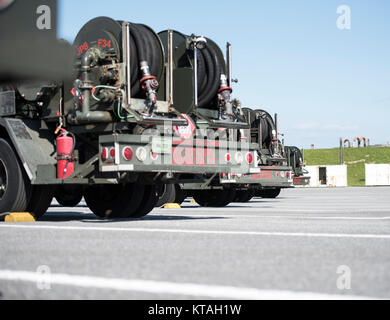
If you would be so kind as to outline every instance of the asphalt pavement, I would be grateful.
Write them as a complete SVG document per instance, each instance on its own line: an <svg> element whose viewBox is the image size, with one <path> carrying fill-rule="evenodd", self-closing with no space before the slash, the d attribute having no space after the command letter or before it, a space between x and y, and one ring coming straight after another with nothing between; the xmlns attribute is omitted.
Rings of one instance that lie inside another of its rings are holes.
<svg viewBox="0 0 390 320"><path fill-rule="evenodd" d="M291 189L282 191L277 199L256 198L247 203L233 203L224 208L202 208L186 199L181 209L157 209L141 220L101 220L96 218L82 202L77 208L63 208L54 202L41 221L30 223L0 223L0 299L270 299L289 299L390 298L390 187L369 188Z"/></svg>

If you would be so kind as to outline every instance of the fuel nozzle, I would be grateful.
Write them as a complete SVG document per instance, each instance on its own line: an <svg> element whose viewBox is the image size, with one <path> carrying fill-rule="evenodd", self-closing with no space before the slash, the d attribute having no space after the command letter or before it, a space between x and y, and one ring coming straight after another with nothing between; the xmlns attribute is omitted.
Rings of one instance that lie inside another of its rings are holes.
<svg viewBox="0 0 390 320"><path fill-rule="evenodd" d="M158 89L159 85L159 84L155 76L151 75L149 66L147 62L145 61L141 61L140 63L140 67L142 74L142 78L140 82L142 89L146 92L148 103L148 113L150 114L152 113L157 102L157 95L156 90Z"/></svg>
<svg viewBox="0 0 390 320"><path fill-rule="evenodd" d="M218 99L220 103L220 109L224 109L227 116L231 118L233 115L233 105L231 99L232 88L228 85L228 83L227 78L225 74L221 74L220 81L220 88L218 91Z"/></svg>

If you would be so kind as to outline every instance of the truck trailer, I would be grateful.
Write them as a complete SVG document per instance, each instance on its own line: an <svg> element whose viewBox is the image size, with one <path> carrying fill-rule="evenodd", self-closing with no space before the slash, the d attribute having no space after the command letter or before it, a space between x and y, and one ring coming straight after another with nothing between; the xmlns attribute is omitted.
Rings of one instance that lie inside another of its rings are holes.
<svg viewBox="0 0 390 320"><path fill-rule="evenodd" d="M251 183L262 189L267 183L273 187L291 187L293 182L289 179L292 168L284 165L283 147L277 137L277 131L265 111L256 112L243 108L238 100L232 99L230 44L227 45L226 62L222 52L215 42L203 36L185 35L170 29L157 34L147 25L115 20L107 17L98 17L86 23L77 34L73 44L73 70L71 80L50 80L3 83L0 88L0 212L29 211L38 219L46 212L54 196L64 205L76 205L82 196L93 213L102 218L139 218L148 214L155 206L167 186L178 185L191 191L199 204L206 206L223 206L234 200L236 190L252 189ZM259 118L260 127L256 129L252 120L253 115ZM212 201L216 198L223 199L218 203Z"/></svg>

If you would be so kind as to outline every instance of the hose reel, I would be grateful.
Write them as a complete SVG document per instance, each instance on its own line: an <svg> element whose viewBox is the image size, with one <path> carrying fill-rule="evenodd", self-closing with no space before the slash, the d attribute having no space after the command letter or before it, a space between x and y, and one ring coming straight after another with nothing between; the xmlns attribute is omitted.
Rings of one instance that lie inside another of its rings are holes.
<svg viewBox="0 0 390 320"><path fill-rule="evenodd" d="M284 148L285 154L288 160L289 164L293 168L294 172L296 172L302 169L303 161L303 157L302 153L300 149L294 146L285 146Z"/></svg>
<svg viewBox="0 0 390 320"><path fill-rule="evenodd" d="M277 140L276 135L276 128L275 123L271 115L267 112L263 110L255 110L248 108L243 108L242 110L246 119L249 123L251 127L251 141L259 144L261 150L263 147L268 148L272 148L273 141Z"/></svg>
<svg viewBox="0 0 390 320"><path fill-rule="evenodd" d="M88 122L101 121L108 122L112 121L111 114L107 111L112 109L118 118L123 118L120 113L120 107L116 107L114 103L120 104L124 97L125 91L121 89L128 84L129 98L147 99L148 103L143 112L150 114L154 111L157 101L159 84L162 78L164 69L164 53L162 45L158 37L151 28L141 24L128 23L129 29L123 29L123 22L104 17L99 17L88 22L79 32L74 42L76 69L74 89L76 110L78 105L82 104L82 112L75 116L74 122ZM123 40L125 36L128 40L129 56L129 67L126 72L124 52L128 49L123 47ZM130 76L128 82L126 79L127 71Z"/></svg>
<svg viewBox="0 0 390 320"><path fill-rule="evenodd" d="M218 110L218 95L228 90L230 99L231 88L227 85L226 70L226 66L223 54L221 50L215 42L208 38L202 37L198 37L194 35L188 36L176 31L172 31L173 35L173 63L177 74L182 70L192 70L191 77L195 78L186 80L197 84L196 88L191 92L186 93L187 97L189 94L193 99L185 99L180 92L181 88L178 89L174 87L174 97L181 102L174 105L181 112L186 113L190 113L196 108L205 108L214 110ZM163 31L158 34L163 44L166 51L168 47L167 41L168 37L168 31ZM181 72L179 76L184 78ZM195 54L197 63L195 65Z"/></svg>

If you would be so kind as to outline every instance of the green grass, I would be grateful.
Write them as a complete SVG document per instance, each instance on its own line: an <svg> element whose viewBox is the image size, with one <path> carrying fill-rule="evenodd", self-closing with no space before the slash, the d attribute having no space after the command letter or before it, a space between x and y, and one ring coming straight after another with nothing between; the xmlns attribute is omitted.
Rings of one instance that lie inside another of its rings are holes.
<svg viewBox="0 0 390 320"><path fill-rule="evenodd" d="M348 168L348 186L358 186L365 185L365 163L370 164L383 164L390 163L390 147L368 147L364 148L344 148L344 164L347 164ZM310 149L304 150L304 158L306 165L336 165L340 164L339 152L339 148L334 148L332 149ZM356 163L352 163L350 162L361 161Z"/></svg>

